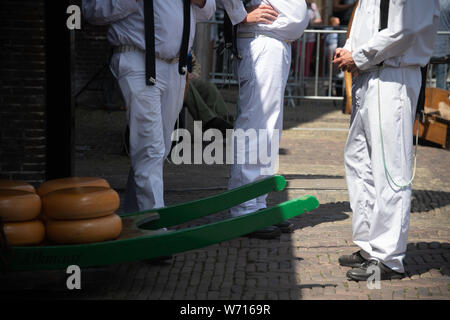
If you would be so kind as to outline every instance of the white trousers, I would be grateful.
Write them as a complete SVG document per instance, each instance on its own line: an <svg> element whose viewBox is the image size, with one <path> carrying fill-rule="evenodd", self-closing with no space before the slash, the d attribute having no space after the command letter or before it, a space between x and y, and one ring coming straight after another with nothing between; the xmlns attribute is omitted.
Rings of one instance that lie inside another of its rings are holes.
<svg viewBox="0 0 450 320"><path fill-rule="evenodd" d="M156 59L156 68L157 82L155 86L147 86L145 80L145 54L138 52L126 52L113 55L111 63L111 69L116 76L127 107L127 116L130 132L130 154L131 164L126 191L124 211L129 212L140 211L155 208L164 207L163 163L171 149L171 137L177 118L182 107L186 78L178 73L178 64L169 64L160 60Z"/></svg>
<svg viewBox="0 0 450 320"><path fill-rule="evenodd" d="M349 133L345 150L345 159L346 177L353 216L352 226L353 240L362 250L363 257L378 260L397 272L404 272L403 261L405 255L408 237L411 196L411 186L397 187L388 179L383 162L379 124L378 99L378 82L380 86L381 119L386 167L396 184L404 184L410 180L412 172L413 138L413 126L416 108L421 85L420 67L391 68L387 67L381 69L379 82L377 71L364 73L354 78L352 93L353 108Z"/></svg>
<svg viewBox="0 0 450 320"><path fill-rule="evenodd" d="M283 122L283 110L284 94L291 61L291 49L290 44L266 36L260 36L254 39L238 38L238 49L243 58L238 65L238 73L240 82L239 113L235 123L235 129L246 131L250 129L256 129L258 141L267 142L266 149L272 160L278 155L278 148L280 141ZM245 144L244 146L237 144L235 139L234 160L230 172L229 189L233 189L274 174L275 163L263 164L259 158L259 151L250 147L251 142ZM266 194L232 208L230 212L232 216L243 215L266 207ZM255 164L250 163L250 152L257 152L258 158ZM245 163L239 165L237 157L240 151L245 155ZM274 143L275 157L270 152ZM267 129L264 133L258 129ZM254 145L259 145L253 141Z"/></svg>

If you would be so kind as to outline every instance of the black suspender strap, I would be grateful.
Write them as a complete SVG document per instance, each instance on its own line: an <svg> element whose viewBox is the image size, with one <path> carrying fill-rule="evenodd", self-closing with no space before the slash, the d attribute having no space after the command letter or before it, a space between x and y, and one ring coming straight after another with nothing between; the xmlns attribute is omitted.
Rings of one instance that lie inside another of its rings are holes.
<svg viewBox="0 0 450 320"><path fill-rule="evenodd" d="M224 17L224 36L225 48L231 48L233 45L233 26L228 14L227 13L225 10Z"/></svg>
<svg viewBox="0 0 450 320"><path fill-rule="evenodd" d="M237 43L237 33L238 27L236 24L233 28L233 39L232 37L233 43L234 53L237 59L241 59L243 58L239 55Z"/></svg>
<svg viewBox="0 0 450 320"><path fill-rule="evenodd" d="M388 23L389 7L389 0L380 0L380 18L379 31L380 31L387 28ZM382 66L383 64L383 62L382 62L378 64L378 66Z"/></svg>
<svg viewBox="0 0 450 320"><path fill-rule="evenodd" d="M145 52L146 74L146 84L151 86L156 84L156 79L155 56L155 38L154 19L154 15L153 0L144 0L144 12L145 34L145 44L146 48Z"/></svg>
<svg viewBox="0 0 450 320"><path fill-rule="evenodd" d="M146 71L146 85L156 85L156 74L155 61L156 57L155 50L155 39L154 16L153 0L144 0L144 14L146 55L145 53ZM179 73L183 75L186 73L187 63L188 49L190 37L190 0L183 0L184 13L183 22L183 33L180 51L179 66Z"/></svg>
<svg viewBox="0 0 450 320"><path fill-rule="evenodd" d="M381 0L380 7L380 31L387 28L388 24L389 6L389 0Z"/></svg>
<svg viewBox="0 0 450 320"><path fill-rule="evenodd" d="M241 58L238 53L237 46L237 25L233 26L231 21L228 15L225 10L224 19L224 34L225 48L231 51L231 52L236 58L241 59Z"/></svg>
<svg viewBox="0 0 450 320"><path fill-rule="evenodd" d="M426 77L428 68L428 64L427 66L421 68L421 73L422 81L420 93L417 104L416 113L416 115L419 114L423 113L425 100ZM389 6L389 0L381 0L380 5L380 31L387 28L388 24ZM384 63L380 63L379 66L380 66Z"/></svg>
<svg viewBox="0 0 450 320"><path fill-rule="evenodd" d="M421 67L421 75L422 79L420 92L417 105L416 111L416 115L420 115L424 113L425 99L425 92L427 79L428 63L425 67Z"/></svg>
<svg viewBox="0 0 450 320"><path fill-rule="evenodd" d="M179 74L183 75L186 73L187 69L187 63L188 49L190 37L190 27L191 23L190 14L190 0L183 0L184 4L184 8L183 29L182 42L181 44L179 62Z"/></svg>
<svg viewBox="0 0 450 320"><path fill-rule="evenodd" d="M225 48L231 50L232 54L238 59L242 59L238 52L237 43L237 31L238 27L237 25L233 26L231 21L227 12L225 10L224 19L224 34ZM248 4L251 0L241 0L244 4L244 6Z"/></svg>

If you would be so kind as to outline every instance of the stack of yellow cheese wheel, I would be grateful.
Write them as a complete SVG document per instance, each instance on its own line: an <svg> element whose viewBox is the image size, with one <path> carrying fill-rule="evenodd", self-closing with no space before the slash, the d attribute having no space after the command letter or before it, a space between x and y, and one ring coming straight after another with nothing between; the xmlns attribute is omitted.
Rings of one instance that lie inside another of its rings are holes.
<svg viewBox="0 0 450 320"><path fill-rule="evenodd" d="M47 194L57 190L88 186L111 188L109 184L106 180L102 178L92 177L68 177L66 178L62 178L49 180L44 182L37 188L36 193L42 198ZM39 219L46 223L47 218L43 211L42 211L39 217Z"/></svg>
<svg viewBox="0 0 450 320"><path fill-rule="evenodd" d="M44 182L37 188L36 192L39 196L43 197L47 194L54 191L64 189L79 187L89 186L110 188L109 184L106 180L102 178L90 177L68 177L64 178L49 180Z"/></svg>
<svg viewBox="0 0 450 320"><path fill-rule="evenodd" d="M6 180L0 179L0 216L3 222L3 229L9 245L14 246L19 246L36 245L42 242L45 237L45 228L43 223L37 218L41 211L41 198L36 194L33 186L23 181Z"/></svg>
<svg viewBox="0 0 450 320"><path fill-rule="evenodd" d="M0 179L0 189L9 190L18 190L27 191L32 193L36 192L35 188L30 184L24 181Z"/></svg>
<svg viewBox="0 0 450 320"><path fill-rule="evenodd" d="M106 180L97 178L64 178L45 182L39 187L37 191L42 197L43 208L42 212L46 218L47 239L58 244L78 244L98 242L112 240L119 236L122 228L122 223L121 218L114 212L118 209L120 202L117 192L110 188Z"/></svg>

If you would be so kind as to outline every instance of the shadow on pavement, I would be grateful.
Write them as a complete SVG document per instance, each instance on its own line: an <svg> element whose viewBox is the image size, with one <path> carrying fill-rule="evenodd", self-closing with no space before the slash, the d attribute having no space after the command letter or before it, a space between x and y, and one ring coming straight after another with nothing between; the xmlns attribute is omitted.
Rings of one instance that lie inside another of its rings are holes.
<svg viewBox="0 0 450 320"><path fill-rule="evenodd" d="M419 242L415 243L408 243L406 255L404 262L406 274L410 277L417 275L422 275L433 269L439 270L443 275L450 276L450 243L430 242Z"/></svg>
<svg viewBox="0 0 450 320"><path fill-rule="evenodd" d="M348 202L337 202L333 203L328 203L322 204L316 209L310 213L306 213L296 218L292 219L296 229L308 227L313 227L319 224L327 222L341 221L349 218L349 214L345 213L351 211L350 206Z"/></svg>
<svg viewBox="0 0 450 320"><path fill-rule="evenodd" d="M439 191L423 190L413 190L412 194L411 211L413 213L425 212L432 211L438 208L442 208L450 204L450 192Z"/></svg>
<svg viewBox="0 0 450 320"><path fill-rule="evenodd" d="M298 179L342 179L346 178L344 176L328 175L320 175L314 174L316 175L310 174L283 174L283 176L289 183L289 180Z"/></svg>

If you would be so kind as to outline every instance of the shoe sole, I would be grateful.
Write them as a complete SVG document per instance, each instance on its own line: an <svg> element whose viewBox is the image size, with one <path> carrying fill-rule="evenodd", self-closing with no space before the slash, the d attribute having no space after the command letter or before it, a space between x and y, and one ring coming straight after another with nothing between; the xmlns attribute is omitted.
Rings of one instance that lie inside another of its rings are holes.
<svg viewBox="0 0 450 320"><path fill-rule="evenodd" d="M351 276L347 274L346 275L348 279L348 280L361 281L367 281L368 279L371 275L368 275L368 277L362 276L357 276L353 275ZM405 277L404 275L397 275L395 274L391 276L382 276L381 275L380 280L392 280L401 279Z"/></svg>
<svg viewBox="0 0 450 320"><path fill-rule="evenodd" d="M360 263L348 264L339 262L340 266L355 268L358 268L362 266L362 263Z"/></svg>
<svg viewBox="0 0 450 320"><path fill-rule="evenodd" d="M294 230L294 224L290 223L289 225L285 226L280 226L279 224L273 225L275 226L283 233L292 233Z"/></svg>

